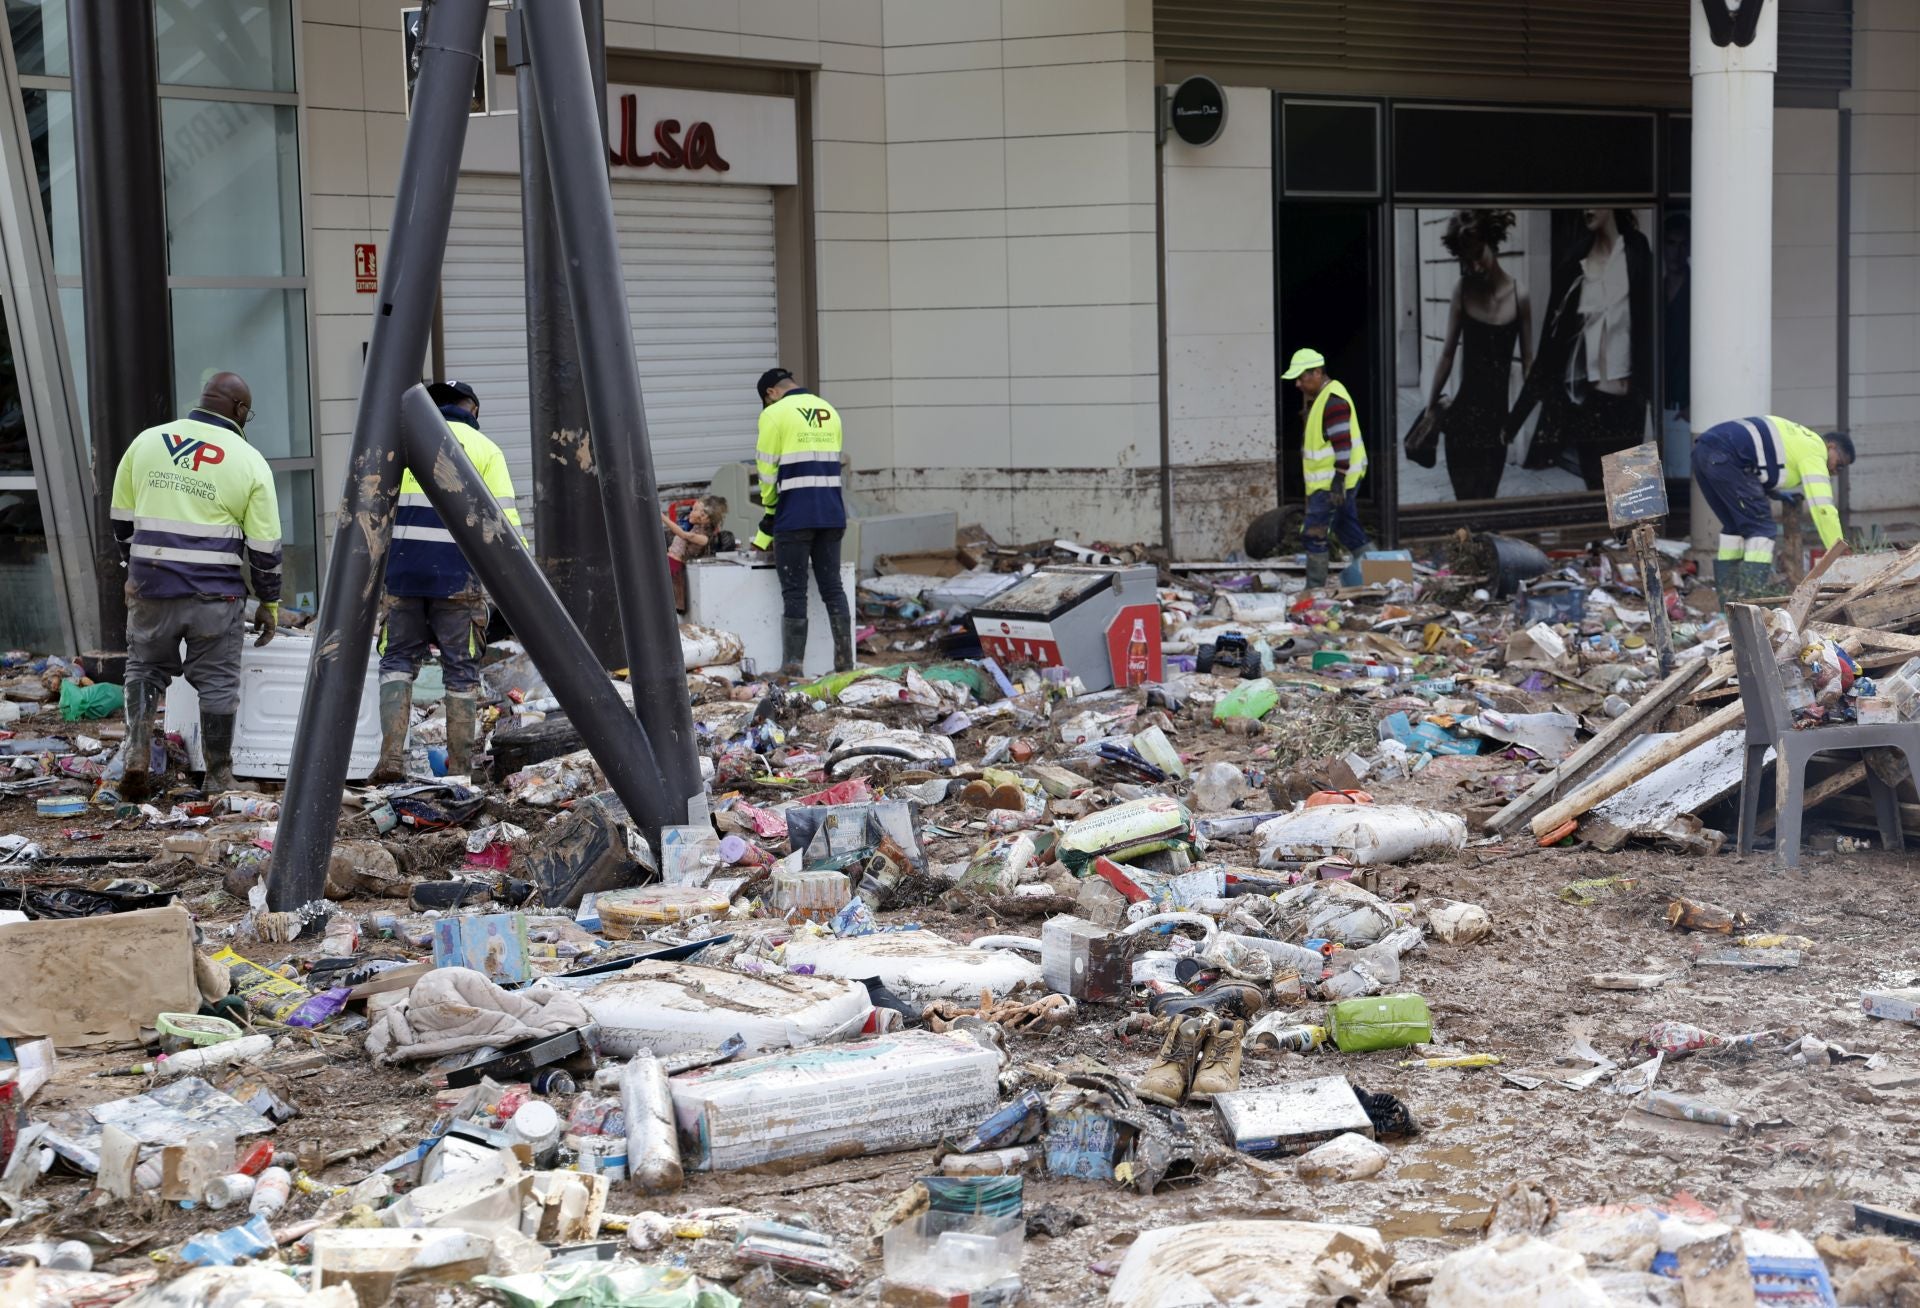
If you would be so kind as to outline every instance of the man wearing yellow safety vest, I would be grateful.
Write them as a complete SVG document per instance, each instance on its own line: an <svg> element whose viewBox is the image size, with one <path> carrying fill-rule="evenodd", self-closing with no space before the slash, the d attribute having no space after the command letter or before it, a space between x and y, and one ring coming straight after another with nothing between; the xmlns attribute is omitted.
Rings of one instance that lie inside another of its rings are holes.
<svg viewBox="0 0 1920 1308"><path fill-rule="evenodd" d="M1702 433L1692 449L1693 478L1722 528L1714 573L1716 589L1723 603L1767 594L1772 585L1774 544L1778 531L1768 498L1782 499L1797 513L1802 492L1824 547L1831 549L1844 534L1833 491L1832 475L1854 461L1855 449L1849 436L1839 431L1822 435L1781 417L1764 416L1724 421Z"/></svg>
<svg viewBox="0 0 1920 1308"><path fill-rule="evenodd" d="M254 623L258 646L274 639L281 591L282 543L277 497L268 461L244 439L243 429L253 415L249 386L234 372L218 372L207 378L198 406L182 419L145 430L135 437L117 466L111 503L112 530L128 569L127 606L126 736L121 797L132 801L151 793L152 718L169 681L181 673L198 694L207 794L233 789L232 750L239 701L244 603L250 586L258 601Z"/></svg>
<svg viewBox="0 0 1920 1308"><path fill-rule="evenodd" d="M373 780L390 782L405 777L405 745L410 724L413 681L431 646L438 648L445 689L447 776L463 779L469 775L477 729L479 666L488 618L488 602L457 544L411 471L403 471L387 569L379 643L382 746ZM520 525L514 489L502 450L477 428L480 405L473 387L462 381L435 382L428 389L456 439L517 532Z"/></svg>
<svg viewBox="0 0 1920 1308"><path fill-rule="evenodd" d="M1325 358L1319 351L1304 347L1294 353L1282 380L1295 382L1301 392L1307 420L1302 455L1307 507L1303 530L1308 588L1324 587L1328 576L1328 529L1355 558L1367 551L1368 541L1358 516L1355 491L1367 468L1367 454L1351 396L1343 385L1327 376Z"/></svg>
<svg viewBox="0 0 1920 1308"><path fill-rule="evenodd" d="M783 603L781 676L798 676L802 669L808 637L807 574L811 570L832 626L835 670L849 670L854 664L849 604L840 579L842 540L847 519L842 494L842 424L838 412L822 398L800 387L788 370L774 367L761 375L756 386L764 407L758 423L757 466L764 516L752 543L755 549L773 550Z"/></svg>

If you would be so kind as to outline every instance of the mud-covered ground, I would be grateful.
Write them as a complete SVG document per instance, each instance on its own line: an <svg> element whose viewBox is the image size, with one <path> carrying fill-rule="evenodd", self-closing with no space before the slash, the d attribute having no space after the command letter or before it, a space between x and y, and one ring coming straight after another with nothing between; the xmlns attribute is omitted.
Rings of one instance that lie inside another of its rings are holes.
<svg viewBox="0 0 1920 1308"><path fill-rule="evenodd" d="M1102 1303L1108 1271L1141 1229L1242 1215L1337 1221L1375 1225L1408 1263L1476 1238L1501 1191L1515 1181L1537 1181L1561 1204L1691 1200L1732 1219L1816 1233L1848 1229L1853 1200L1911 1206L1920 1185L1920 1027L1873 1021L1859 1011L1863 989L1915 984L1920 972L1915 859L1894 853L1808 856L1802 871L1775 871L1767 855L1692 857L1635 846L1613 853L1476 840L1454 861L1382 869L1379 890L1391 899L1433 894L1482 904L1494 919L1492 937L1460 948L1431 942L1404 959L1401 985L1428 998L1438 1027L1428 1054L1495 1053L1502 1068L1432 1070L1399 1065L1409 1052L1248 1055L1243 1087L1336 1073L1404 1100L1422 1127L1416 1138L1393 1143L1390 1168L1367 1181L1302 1183L1287 1162L1246 1162L1221 1147L1199 1179L1144 1196L1109 1186L1029 1176L1025 1203L1058 1219L1027 1242L1022 1272L1032 1303ZM348 1184L419 1139L435 1118L432 1092L416 1074L371 1068L355 1037L312 1034L316 1059L269 1084L302 1111L273 1137L321 1181ZM774 1217L802 1217L881 1269L868 1225L935 1163L930 1150L846 1160L774 1175L696 1174L681 1193L653 1202L616 1188L610 1213L735 1205ZM1585 1062L1556 1064L1578 1033L1624 1067L1630 1041L1664 1018L1722 1033L1771 1032L1753 1054L1669 1060L1658 1086L1737 1110L1763 1124L1749 1132L1646 1119L1602 1082L1577 1092L1549 1080L1530 1090L1503 1079L1502 1072L1573 1075ZM55 1172L33 1190L54 1208L0 1239L105 1231L120 1251L108 1267L145 1267L193 1233L226 1223L170 1206L87 1203L88 1179ZM1693 957L1725 939L1670 930L1664 909L1676 893L1745 913L1754 932L1789 932L1815 941L1794 970L1743 973L1694 968ZM1013 1061L1047 1066L1093 1057L1130 1079L1147 1068L1155 1042L1114 1035L1125 1008L1087 1005L1072 1030L1008 1038ZM1378 799L1460 810L1494 803L1488 779L1522 765L1492 758L1439 759L1409 780L1369 786ZM33 1102L33 1114L87 1106L134 1090L139 1082L88 1076L139 1056L122 1051L62 1053L58 1079ZM0 799L0 830L33 835L64 853L154 849L157 834L114 832L105 843L65 844L62 829L100 825L96 816L42 822L27 798ZM242 908L220 889L220 871L172 861L139 870L179 894L213 938ZM938 904L883 914L883 921L916 920L958 939L1006 931L1037 935L1040 920L1001 920L976 905ZM1255 744L1181 717L1175 743L1196 757L1250 760ZM1560 897L1568 882L1611 875L1636 878L1633 890L1585 907ZM1585 978L1599 972L1664 973L1667 984L1650 991L1597 990ZM317 952L317 942L242 948L269 965ZM414 1287L399 1302L470 1302L473 1290ZM1783 1051L1805 1033L1833 1049L1808 1063ZM1226 863L1252 864L1251 845L1223 842L1215 852ZM1190 1126L1217 1140L1220 1133L1206 1110L1185 1109ZM935 862L964 857L971 840L938 841ZM297 1194L280 1222L308 1216L319 1200ZM405 904L354 901L352 912L405 911ZM964 812L950 803L929 816L958 824ZM405 946L373 941L368 952L404 956ZM1318 1020L1319 1004L1304 1004L1301 1020Z"/></svg>

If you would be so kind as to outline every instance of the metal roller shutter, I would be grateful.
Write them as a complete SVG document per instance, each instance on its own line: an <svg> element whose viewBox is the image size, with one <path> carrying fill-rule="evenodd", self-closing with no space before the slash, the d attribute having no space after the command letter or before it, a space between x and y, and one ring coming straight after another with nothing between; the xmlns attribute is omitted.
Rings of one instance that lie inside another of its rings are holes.
<svg viewBox="0 0 1920 1308"><path fill-rule="evenodd" d="M662 486L705 482L724 461L752 457L760 407L753 393L754 378L778 359L773 202L771 188L615 180L613 196L628 302L657 478ZM531 513L531 460L519 187L511 176L464 175L460 180L442 279L444 353L447 375L473 384L483 404L482 426L506 453L524 516Z"/></svg>

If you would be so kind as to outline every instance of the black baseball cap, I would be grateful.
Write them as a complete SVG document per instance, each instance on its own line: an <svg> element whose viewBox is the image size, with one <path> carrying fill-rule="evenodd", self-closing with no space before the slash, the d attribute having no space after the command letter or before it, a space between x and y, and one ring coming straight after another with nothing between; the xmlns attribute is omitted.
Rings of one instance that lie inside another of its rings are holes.
<svg viewBox="0 0 1920 1308"><path fill-rule="evenodd" d="M793 378L793 373L783 368L776 367L768 370L759 377L756 389L756 393L764 399L766 392L783 380L789 380Z"/></svg>
<svg viewBox="0 0 1920 1308"><path fill-rule="evenodd" d="M477 406L479 402L476 392L469 384L462 381L443 381L431 383L428 387L428 394L439 405L455 404L463 400L471 402Z"/></svg>
<svg viewBox="0 0 1920 1308"><path fill-rule="evenodd" d="M1836 430L1825 433L1823 439L1838 446L1845 457L1846 461L1850 465L1856 461L1857 457L1855 445L1848 433Z"/></svg>

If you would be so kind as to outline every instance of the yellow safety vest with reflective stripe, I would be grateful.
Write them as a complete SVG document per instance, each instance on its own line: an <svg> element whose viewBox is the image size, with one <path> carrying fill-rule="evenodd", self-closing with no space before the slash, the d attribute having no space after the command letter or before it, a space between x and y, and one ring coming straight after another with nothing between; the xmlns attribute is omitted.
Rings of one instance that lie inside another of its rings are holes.
<svg viewBox="0 0 1920 1308"><path fill-rule="evenodd" d="M1327 439L1323 429L1324 412L1330 399L1336 395L1347 401L1351 416L1349 464L1344 483L1349 490L1357 486L1365 473L1367 461L1357 410L1350 395L1341 383L1329 379L1315 398L1308 415L1302 454L1305 487L1308 494L1330 489L1336 470L1337 452Z"/></svg>
<svg viewBox="0 0 1920 1308"><path fill-rule="evenodd" d="M1785 488L1801 487L1824 548L1831 549L1844 536L1828 467L1828 452L1825 440L1821 434L1784 418L1769 416L1766 420L1780 438L1781 462L1780 485Z"/></svg>
<svg viewBox="0 0 1920 1308"><path fill-rule="evenodd" d="M844 529L847 519L842 493L843 427L838 411L820 397L803 389L793 389L763 409L759 420L756 459L761 501L765 514L752 543L755 549L769 548L776 533L809 529Z"/></svg>
<svg viewBox="0 0 1920 1308"><path fill-rule="evenodd" d="M111 503L112 531L128 562L132 591L142 598L245 597L249 587L262 602L280 599L282 546L277 497L268 461L247 442L236 424L221 416L196 408L185 418L145 430L135 437L117 466Z"/></svg>
<svg viewBox="0 0 1920 1308"><path fill-rule="evenodd" d="M387 593L399 596L446 598L467 592L477 587L464 556L411 470L403 471L385 581ZM517 533L520 526L514 488L503 452L455 405L442 409L448 426Z"/></svg>

